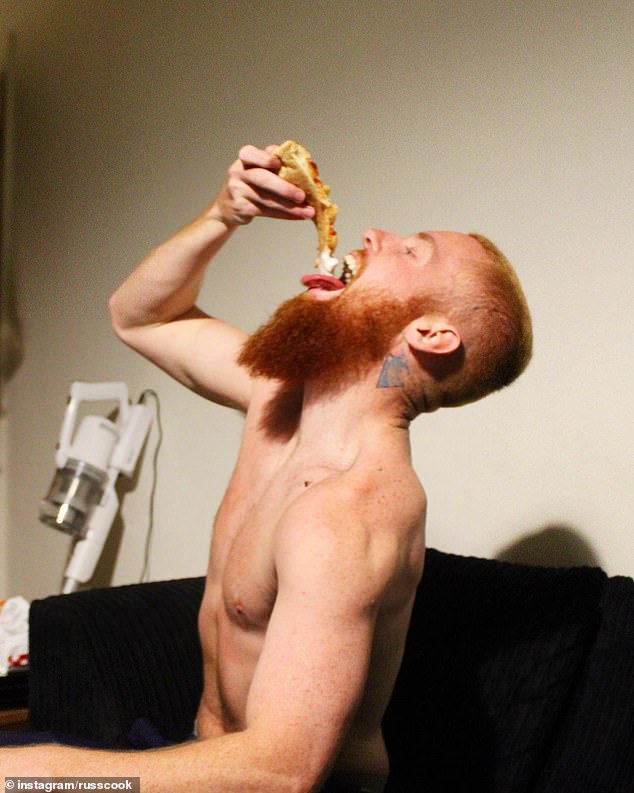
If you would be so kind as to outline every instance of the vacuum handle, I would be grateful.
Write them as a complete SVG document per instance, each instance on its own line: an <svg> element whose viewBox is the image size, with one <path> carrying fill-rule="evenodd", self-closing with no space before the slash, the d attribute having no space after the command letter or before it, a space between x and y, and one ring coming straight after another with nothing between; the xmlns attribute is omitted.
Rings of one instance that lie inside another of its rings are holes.
<svg viewBox="0 0 634 793"><path fill-rule="evenodd" d="M67 460L76 421L79 404L85 401L102 401L113 400L118 403L119 415L117 424L123 424L127 422L129 409L128 389L126 384L122 382L107 382L89 383L75 380L71 385L68 401L62 424L59 441L57 446L55 459L57 468L63 468Z"/></svg>

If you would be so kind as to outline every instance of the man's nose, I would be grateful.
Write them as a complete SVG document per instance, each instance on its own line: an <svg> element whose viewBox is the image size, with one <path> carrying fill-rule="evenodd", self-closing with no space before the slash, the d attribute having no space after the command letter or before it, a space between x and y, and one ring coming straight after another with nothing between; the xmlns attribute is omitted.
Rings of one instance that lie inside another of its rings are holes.
<svg viewBox="0 0 634 793"><path fill-rule="evenodd" d="M380 250L382 238L385 234L379 230L370 228L365 230L363 235L364 245L367 250L374 252Z"/></svg>

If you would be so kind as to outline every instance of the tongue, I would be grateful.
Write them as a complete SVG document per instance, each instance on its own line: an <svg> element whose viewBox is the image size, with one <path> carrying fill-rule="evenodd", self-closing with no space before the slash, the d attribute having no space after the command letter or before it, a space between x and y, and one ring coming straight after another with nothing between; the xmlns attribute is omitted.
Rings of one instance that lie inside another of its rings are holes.
<svg viewBox="0 0 634 793"><path fill-rule="evenodd" d="M301 282L303 285L310 289L320 288L329 291L341 290L345 287L344 283L334 276L318 273L313 274L309 274L302 277Z"/></svg>

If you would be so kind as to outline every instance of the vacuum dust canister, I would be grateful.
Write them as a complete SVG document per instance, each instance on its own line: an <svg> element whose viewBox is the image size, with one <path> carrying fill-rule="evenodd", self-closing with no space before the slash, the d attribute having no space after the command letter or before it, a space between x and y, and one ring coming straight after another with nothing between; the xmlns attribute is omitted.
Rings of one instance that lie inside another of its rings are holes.
<svg viewBox="0 0 634 793"><path fill-rule="evenodd" d="M93 509L101 500L112 454L119 440L119 432L117 426L107 418L96 416L86 416L79 426L72 444L68 447L65 463L56 472L48 493L40 505L39 516L41 521L50 526L80 538L86 535L88 520Z"/></svg>

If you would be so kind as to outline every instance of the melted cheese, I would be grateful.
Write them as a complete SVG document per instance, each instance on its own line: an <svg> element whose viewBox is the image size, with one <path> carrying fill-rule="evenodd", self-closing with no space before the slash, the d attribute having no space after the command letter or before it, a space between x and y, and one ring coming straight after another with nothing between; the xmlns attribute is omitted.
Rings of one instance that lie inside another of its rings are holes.
<svg viewBox="0 0 634 793"><path fill-rule="evenodd" d="M339 263L338 259L335 258L330 255L330 251L325 247L320 253L318 259L318 269L320 273L327 275L332 275L336 267Z"/></svg>

